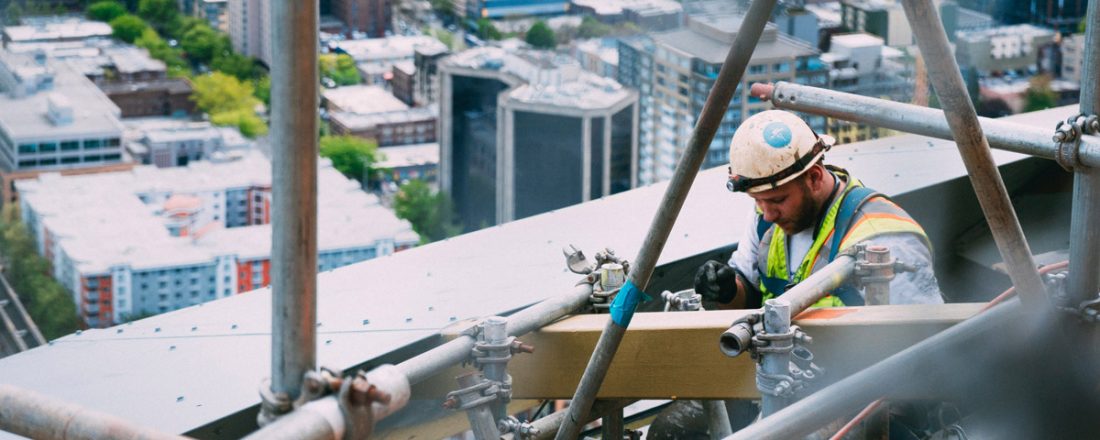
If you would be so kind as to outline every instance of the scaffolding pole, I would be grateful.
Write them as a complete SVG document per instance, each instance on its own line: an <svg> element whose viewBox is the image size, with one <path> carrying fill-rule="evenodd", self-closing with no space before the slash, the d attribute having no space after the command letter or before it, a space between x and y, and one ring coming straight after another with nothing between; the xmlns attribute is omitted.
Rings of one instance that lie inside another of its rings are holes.
<svg viewBox="0 0 1100 440"><path fill-rule="evenodd" d="M122 440L135 439L182 439L182 437L161 432L137 425L116 416L93 410L32 391L0 383L0 430L33 439L60 439L79 440L118 439Z"/></svg>
<svg viewBox="0 0 1100 440"><path fill-rule="evenodd" d="M900 131L953 141L953 135L942 110L787 82L778 82L773 85L764 83L753 84L751 90L752 96L771 101L776 108L809 113L854 122L868 124ZM1041 128L995 119L979 117L980 125L989 142L990 147L1054 160L1058 148L1051 139L1053 132L1051 128ZM1090 167L1100 167L1100 136L1083 136L1080 143L1079 158L1082 163Z"/></svg>
<svg viewBox="0 0 1100 440"><path fill-rule="evenodd" d="M928 66L929 75L946 117L999 251L1007 266L1009 275L1023 302L1030 307L1037 307L1047 303L1046 290L1039 275L1032 255L987 142L968 94L935 6L931 0L907 0L902 2L906 16L914 33L921 53Z"/></svg>
<svg viewBox="0 0 1100 440"><path fill-rule="evenodd" d="M367 376L368 383L378 386L381 391L389 393L424 381L447 368L468 360L477 340L473 335L463 334L457 338L393 366L375 368ZM307 404L246 437L250 439L338 439L344 427L349 421L342 412L335 396L327 396ZM582 284L569 293L550 298L513 314L507 318L507 331L509 336L520 336L547 325L586 306L592 293L592 285ZM374 404L373 422L376 422L401 409L407 403L407 399L393 399L388 405Z"/></svg>
<svg viewBox="0 0 1100 440"><path fill-rule="evenodd" d="M316 355L317 183L318 146L317 131L318 87L318 23L319 7L317 2L280 0L270 2L272 22L271 39L277 54L271 58L272 87L271 91L273 184L272 219L273 238L271 275L272 283L272 350L271 392L278 398L296 399L302 387L304 373L316 369Z"/></svg>
<svg viewBox="0 0 1100 440"><path fill-rule="evenodd" d="M777 0L756 0L750 5L705 104L688 144L662 199L640 251L631 268L628 283L644 291L673 226L726 111ZM613 318L608 320L582 376L561 428L556 437L560 440L577 438L629 323L629 317L637 306L627 298L625 311L627 318L620 324Z"/></svg>
<svg viewBox="0 0 1100 440"><path fill-rule="evenodd" d="M1086 164L1075 168L1070 235L1070 263L1068 295L1073 305L1096 298L1100 285L1100 239L1096 233L1100 228L1100 167L1094 164ZM1086 29L1080 100L1080 113L1086 115L1094 115L1100 112L1100 37L1100 0L1089 0L1086 20Z"/></svg>
<svg viewBox="0 0 1100 440"><path fill-rule="evenodd" d="M726 440L790 439L803 437L840 418L845 417L872 401L885 395L889 396L904 386L911 388L934 386L939 376L931 373L943 368L941 354L952 350L963 351L978 338L1020 323L1022 308L1019 300L1013 299L954 326L916 344L911 347L819 391L729 436Z"/></svg>

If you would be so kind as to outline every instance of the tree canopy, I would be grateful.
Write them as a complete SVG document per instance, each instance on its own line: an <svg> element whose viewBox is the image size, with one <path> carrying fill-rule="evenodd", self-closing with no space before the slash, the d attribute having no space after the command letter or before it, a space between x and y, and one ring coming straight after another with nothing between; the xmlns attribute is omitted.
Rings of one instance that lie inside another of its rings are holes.
<svg viewBox="0 0 1100 440"><path fill-rule="evenodd" d="M329 159L333 162L333 167L349 178L362 182L369 178L374 165L378 160L377 141L352 136L321 136L319 143L320 155Z"/></svg>
<svg viewBox="0 0 1100 440"><path fill-rule="evenodd" d="M547 25L545 21L540 20L535 22L527 32L524 40L533 47L543 49L551 49L556 47L556 39L553 30Z"/></svg>
<svg viewBox="0 0 1100 440"><path fill-rule="evenodd" d="M127 12L124 6L116 1L112 0L103 0L90 4L86 10L86 14L89 19L104 22L110 22L118 17L126 14Z"/></svg>
<svg viewBox="0 0 1100 440"><path fill-rule="evenodd" d="M611 26L600 22L591 16L585 16L577 31L577 37L584 39L597 38L609 35L613 30Z"/></svg>
<svg viewBox="0 0 1100 440"><path fill-rule="evenodd" d="M176 0L141 0L138 4L137 11L138 15L145 19L155 27L162 32L171 32L174 27L178 26L180 17L179 6Z"/></svg>
<svg viewBox="0 0 1100 440"><path fill-rule="evenodd" d="M218 55L225 50L225 43L223 35L206 25L194 26L183 34L179 41L180 46L187 55L188 58L194 62L203 63L208 63L214 59L215 55Z"/></svg>
<svg viewBox="0 0 1100 440"><path fill-rule="evenodd" d="M1030 84L1025 97L1025 106L1024 111L1029 112L1051 108L1057 105L1058 95L1050 88L1051 78L1048 74L1035 75L1029 80Z"/></svg>
<svg viewBox="0 0 1100 440"><path fill-rule="evenodd" d="M253 137L260 136L267 133L267 126L256 114L255 109L259 103L254 94L253 85L247 81L241 81L237 78L217 71L193 78L193 91L191 97L199 109L209 114L211 122L216 125L231 126L236 126L244 136Z"/></svg>
<svg viewBox="0 0 1100 440"><path fill-rule="evenodd" d="M114 19L109 23L112 29L112 36L117 39L127 43L132 43L145 32L148 26L141 18L131 14L125 14Z"/></svg>
<svg viewBox="0 0 1100 440"><path fill-rule="evenodd" d="M394 199L394 208L397 216L410 222L415 230L421 237L421 242L426 243L436 241L457 235L462 232L462 227L455 219L453 203L446 194L439 192L433 192L427 183L421 180L414 179L402 185Z"/></svg>
<svg viewBox="0 0 1100 440"><path fill-rule="evenodd" d="M480 18L477 22L477 29L476 33L478 37L484 40L499 40L502 38L502 34L495 26L489 18Z"/></svg>
<svg viewBox="0 0 1100 440"><path fill-rule="evenodd" d="M321 78L330 78L339 86L352 85L359 84L361 77L354 60L350 55L344 54L321 54L318 60Z"/></svg>

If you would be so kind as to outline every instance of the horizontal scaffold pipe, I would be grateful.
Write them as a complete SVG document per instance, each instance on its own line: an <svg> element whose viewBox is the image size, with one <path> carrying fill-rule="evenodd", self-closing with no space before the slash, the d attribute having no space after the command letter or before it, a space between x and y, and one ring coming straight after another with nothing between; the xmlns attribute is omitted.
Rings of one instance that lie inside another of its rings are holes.
<svg viewBox="0 0 1100 440"><path fill-rule="evenodd" d="M752 95L772 102L776 108L797 111L937 138L952 140L953 135L942 110L785 82L779 82L774 84L758 83L751 87ZM1053 138L1055 127L1041 128L995 119L979 117L980 124L992 148L1050 159L1055 159L1057 148ZM1100 136L1086 136L1081 137L1079 159L1085 166L1100 167Z"/></svg>
<svg viewBox="0 0 1100 440"><path fill-rule="evenodd" d="M379 367L368 373L367 380L385 393L402 397L393 399L388 405L373 403L374 422L378 421L404 407L409 397L408 388L469 359L476 341L472 335L463 335L396 365ZM248 436L249 439L342 439L346 421L333 395L309 403ZM588 303L593 287L588 284L581 284L568 294L550 298L519 311L507 318L507 331L509 336L518 336L534 331L578 310Z"/></svg>
<svg viewBox="0 0 1100 440"><path fill-rule="evenodd" d="M0 430L35 439L156 439L181 439L185 437L161 432L134 424L119 417L90 409L31 391L10 385L0 384Z"/></svg>
<svg viewBox="0 0 1100 440"><path fill-rule="evenodd" d="M1013 299L945 330L836 383L814 393L774 414L751 425L726 438L732 440L790 439L803 437L836 420L849 415L874 400L883 396L892 397L901 389L934 388L935 381L943 379L940 374L932 374L946 368L942 356L954 350L963 350L981 337L1020 324L1023 318L1020 299Z"/></svg>

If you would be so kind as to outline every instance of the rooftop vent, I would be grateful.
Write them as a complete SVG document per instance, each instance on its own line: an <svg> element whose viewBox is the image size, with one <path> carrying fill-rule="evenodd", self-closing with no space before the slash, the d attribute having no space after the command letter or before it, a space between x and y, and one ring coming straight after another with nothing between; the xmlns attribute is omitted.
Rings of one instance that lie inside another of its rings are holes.
<svg viewBox="0 0 1100 440"><path fill-rule="evenodd" d="M58 126L71 124L73 121L73 108L71 103L68 98L57 92L48 94L48 110L47 115L49 119L53 124Z"/></svg>

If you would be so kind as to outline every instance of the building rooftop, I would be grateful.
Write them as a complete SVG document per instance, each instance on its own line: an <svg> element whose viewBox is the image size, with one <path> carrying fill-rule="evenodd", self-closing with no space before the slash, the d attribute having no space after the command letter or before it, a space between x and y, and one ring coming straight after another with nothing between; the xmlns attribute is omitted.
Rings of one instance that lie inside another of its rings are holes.
<svg viewBox="0 0 1100 440"><path fill-rule="evenodd" d="M866 33L848 33L844 34L836 34L831 37L831 44L835 46L841 46L849 48L872 47L884 46L884 40L877 36Z"/></svg>
<svg viewBox="0 0 1100 440"><path fill-rule="evenodd" d="M439 164L439 143L425 143L381 148L378 150L384 156L383 160L374 165L378 168L398 168L423 165Z"/></svg>
<svg viewBox="0 0 1100 440"><path fill-rule="evenodd" d="M895 0L843 0L843 3L850 5L859 9L868 11L890 9L902 7L900 3Z"/></svg>
<svg viewBox="0 0 1100 440"><path fill-rule="evenodd" d="M842 14L839 2L825 2L823 3L809 3L804 6L805 9L815 15L818 19L819 26L822 28L833 28L841 26L842 22Z"/></svg>
<svg viewBox="0 0 1100 440"><path fill-rule="evenodd" d="M393 64L394 70L398 70L408 75L412 75L415 74L416 70L414 63L411 61L402 61Z"/></svg>
<svg viewBox="0 0 1100 440"><path fill-rule="evenodd" d="M653 38L657 43L712 64L719 64L723 63L737 31L740 27L743 19L742 15L710 15L690 18L688 27L668 32L654 34ZM816 54L817 50L807 44L779 32L773 23L768 23L752 55L753 59L768 59L791 58Z"/></svg>
<svg viewBox="0 0 1100 440"><path fill-rule="evenodd" d="M509 93L509 98L520 102L583 109L612 107L633 94L614 80L584 71L576 60L561 53L524 49L510 50L498 47L481 47L464 51L447 58L443 64L447 66L486 71L498 71L512 78L519 85Z"/></svg>
<svg viewBox="0 0 1100 440"><path fill-rule="evenodd" d="M382 38L355 40L333 41L329 43L329 49L335 52L342 52L348 54L358 62L379 61L393 61L407 58L411 59L417 49L432 51L446 51L448 47L434 37L421 35L417 36L394 36Z"/></svg>
<svg viewBox="0 0 1100 440"><path fill-rule="evenodd" d="M609 38L598 38L581 41L575 45L577 51L594 55L599 57L602 62L613 65L618 65L618 52L617 39Z"/></svg>
<svg viewBox="0 0 1100 440"><path fill-rule="evenodd" d="M373 113L401 111L409 109L408 105L398 99L380 86L368 85L356 85L325 89L322 93L324 100L329 103L329 110L334 111L341 111L364 114Z"/></svg>
<svg viewBox="0 0 1100 440"><path fill-rule="evenodd" d="M169 117L146 117L144 118L128 118L122 121L125 127L124 138L127 142L138 142L148 139L152 142L161 142L184 141L198 138L221 137L224 149L247 149L253 147L255 143L241 135L238 129L231 127L221 127L215 126L208 122L201 122Z"/></svg>
<svg viewBox="0 0 1100 440"><path fill-rule="evenodd" d="M382 124L395 124L438 119L438 109L434 107L418 107L394 111L367 113L361 113L342 111L336 111L329 113L329 118L350 130L362 130Z"/></svg>
<svg viewBox="0 0 1100 440"><path fill-rule="evenodd" d="M1053 30L1028 24L1016 24L1018 25L1003 26L971 31L961 31L957 33L957 39L961 41L975 42L999 37L1030 38L1049 36L1052 37L1055 35Z"/></svg>
<svg viewBox="0 0 1100 440"><path fill-rule="evenodd" d="M44 20L31 25L15 26L8 26L3 29L5 40L14 43L68 40L102 37L111 37L112 29L108 23L72 18L59 20Z"/></svg>
<svg viewBox="0 0 1100 440"><path fill-rule="evenodd" d="M189 81L184 78L168 78L148 81L122 82L117 82L102 84L98 87L106 94L133 92L147 90L161 90L176 94L188 94L192 92L192 87Z"/></svg>
<svg viewBox="0 0 1100 440"><path fill-rule="evenodd" d="M681 12L683 8L680 3L672 0L571 0L572 4L592 9L599 15L620 15L626 10L634 10L639 11L672 13Z"/></svg>
<svg viewBox="0 0 1100 440"><path fill-rule="evenodd" d="M44 65L38 62L32 54L18 54L0 50L0 61L8 70L16 71L18 75L38 73L48 69L52 74L52 87L23 97L14 97L9 94L0 95L0 128L12 138L18 140L25 139L48 138L56 139L71 136L77 138L91 134L116 135L121 133L122 125L119 120L120 110L96 85L65 62L46 58ZM54 93L67 97L70 102L77 104L71 107L73 115L71 123L55 124L47 117L49 96Z"/></svg>
<svg viewBox="0 0 1100 440"><path fill-rule="evenodd" d="M234 254L241 258L270 256L271 232L270 225L216 228L200 236L172 237L164 224L164 219L155 214L164 206L144 204L138 197L144 194L198 195L232 188L269 187L271 183L271 163L256 151L232 161L216 162L197 161L185 167L159 169L153 166L141 166L127 172L62 177L56 174L45 174L34 180L18 181L16 185L23 201L34 208L44 226L50 230L61 247L82 274L105 273L114 265L129 265L134 269L209 263L215 256ZM393 238L407 242L419 240L409 225L380 204L376 197L362 191L357 183L346 178L334 169L327 159L319 163L318 186L318 239L320 249L335 249L370 246L379 240Z"/></svg>

